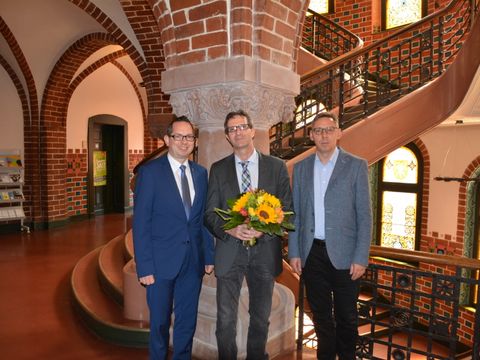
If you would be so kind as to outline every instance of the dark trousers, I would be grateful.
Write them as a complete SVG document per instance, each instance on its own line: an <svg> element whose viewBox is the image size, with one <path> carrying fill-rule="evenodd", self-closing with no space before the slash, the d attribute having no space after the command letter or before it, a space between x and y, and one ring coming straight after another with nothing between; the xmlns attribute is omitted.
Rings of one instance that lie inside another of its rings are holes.
<svg viewBox="0 0 480 360"><path fill-rule="evenodd" d="M241 246L238 251L232 267L225 275L217 278L217 321L216 334L219 360L237 360L237 352L236 335L239 299L243 279L246 278L249 292L249 314L250 320L247 341L247 360L259 360L268 359L265 349L267 340L274 282L274 277L267 268L257 256L257 247L247 248Z"/></svg>
<svg viewBox="0 0 480 360"><path fill-rule="evenodd" d="M191 355L193 338L196 327L198 303L201 288L202 278L198 273L198 266L193 262L197 260L191 258L191 249L189 249L186 254L183 264L177 277L171 280L156 278L154 284L147 286L147 301L150 313L150 328L149 351L151 360L167 360L169 341L169 330L171 321L172 309L175 317L173 328L173 360L191 360Z"/></svg>
<svg viewBox="0 0 480 360"><path fill-rule="evenodd" d="M359 280L352 281L348 270L339 270L335 269L329 259L325 245L320 245L315 241L308 256L303 272L305 282L307 298L313 314L313 320L318 341L317 359L334 360L337 353L339 360L355 360L355 347L358 336L358 325L357 302L359 287Z"/></svg>

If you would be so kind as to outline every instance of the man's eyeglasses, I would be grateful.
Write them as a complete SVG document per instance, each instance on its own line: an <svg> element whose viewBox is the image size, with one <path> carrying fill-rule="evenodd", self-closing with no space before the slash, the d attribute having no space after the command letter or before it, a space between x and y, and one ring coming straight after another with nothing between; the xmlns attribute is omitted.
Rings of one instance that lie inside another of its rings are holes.
<svg viewBox="0 0 480 360"><path fill-rule="evenodd" d="M334 133L338 128L333 126L329 127L322 127L312 128L311 130L316 136L320 135L324 133L330 135Z"/></svg>
<svg viewBox="0 0 480 360"><path fill-rule="evenodd" d="M193 135L185 135L177 134L173 134L169 136L174 139L174 140L179 142L185 140L189 142L191 142L195 141L196 137Z"/></svg>
<svg viewBox="0 0 480 360"><path fill-rule="evenodd" d="M250 128L250 125L248 124L239 124L239 125L227 127L226 129L227 133L235 133L237 130L244 131Z"/></svg>

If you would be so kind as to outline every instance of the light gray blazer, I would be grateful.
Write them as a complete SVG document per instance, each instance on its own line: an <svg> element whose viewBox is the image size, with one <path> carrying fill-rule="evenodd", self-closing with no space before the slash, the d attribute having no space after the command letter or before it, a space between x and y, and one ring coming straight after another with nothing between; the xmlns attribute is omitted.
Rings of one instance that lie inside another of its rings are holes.
<svg viewBox="0 0 480 360"><path fill-rule="evenodd" d="M352 263L368 266L369 252L371 240L372 224L371 203L369 187L367 162L347 152L340 148L337 160L325 194L325 232L327 252L332 263L336 269L349 269ZM314 206L314 164L316 153L303 160L295 165L293 175L293 199L296 230L289 233L288 258L300 257L304 266L313 243L315 229Z"/></svg>

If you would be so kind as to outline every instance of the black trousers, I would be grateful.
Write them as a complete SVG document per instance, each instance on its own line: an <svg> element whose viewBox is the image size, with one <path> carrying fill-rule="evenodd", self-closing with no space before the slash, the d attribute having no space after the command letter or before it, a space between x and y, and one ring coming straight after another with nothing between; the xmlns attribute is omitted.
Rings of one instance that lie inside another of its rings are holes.
<svg viewBox="0 0 480 360"><path fill-rule="evenodd" d="M217 323L216 334L219 360L236 360L238 350L236 342L238 309L241 290L243 279L246 278L249 294L249 311L250 319L247 338L247 360L265 360L269 358L266 349L268 334L273 292L275 279L258 253L260 244L250 248L240 247L231 269L224 275L217 278Z"/></svg>
<svg viewBox="0 0 480 360"><path fill-rule="evenodd" d="M334 268L328 256L325 244L315 241L309 254L303 272L306 289L307 299L313 314L313 320L318 341L317 359L335 360L337 354L340 360L355 360L355 347L358 336L358 324L357 301L359 289L359 280L352 281L348 270L338 270Z"/></svg>

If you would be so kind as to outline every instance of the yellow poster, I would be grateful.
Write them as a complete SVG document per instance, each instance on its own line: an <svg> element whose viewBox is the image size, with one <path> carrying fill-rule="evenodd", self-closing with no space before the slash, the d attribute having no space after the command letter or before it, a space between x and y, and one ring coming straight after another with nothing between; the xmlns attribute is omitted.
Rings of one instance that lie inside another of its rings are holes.
<svg viewBox="0 0 480 360"><path fill-rule="evenodd" d="M107 183L107 166L106 168L107 156L106 151L93 151L93 170L94 182L94 186L105 186Z"/></svg>

